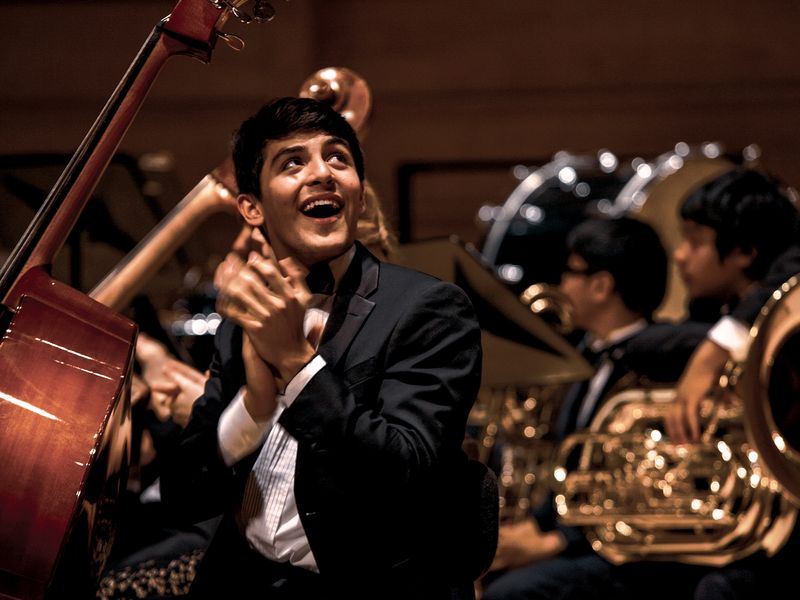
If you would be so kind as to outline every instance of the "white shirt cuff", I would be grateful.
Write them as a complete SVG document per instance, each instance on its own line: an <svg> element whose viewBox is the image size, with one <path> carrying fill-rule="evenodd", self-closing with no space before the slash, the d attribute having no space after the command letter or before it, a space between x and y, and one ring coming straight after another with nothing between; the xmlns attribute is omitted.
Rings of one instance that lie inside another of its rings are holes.
<svg viewBox="0 0 800 600"><path fill-rule="evenodd" d="M300 370L288 384L283 393L278 397L278 401L286 407L290 406L312 378L318 372L327 364L325 360L320 355L316 355L313 359Z"/></svg>
<svg viewBox="0 0 800 600"><path fill-rule="evenodd" d="M253 419L244 404L244 387L242 387L220 417L217 430L220 453L226 465L230 466L249 454L262 444L270 425L270 420L259 422Z"/></svg>
<svg viewBox="0 0 800 600"><path fill-rule="evenodd" d="M708 334L709 339L730 353L732 359L738 362L745 361L751 340L748 327L730 316L725 316L720 319L711 329Z"/></svg>
<svg viewBox="0 0 800 600"><path fill-rule="evenodd" d="M317 355L290 381L285 390L277 399L281 406L273 417L265 421L255 421L247 410L244 404L244 388L243 386L221 415L217 431L220 453L226 465L230 466L249 454L262 444L273 422L284 408L290 406L317 372L327 364L321 356Z"/></svg>

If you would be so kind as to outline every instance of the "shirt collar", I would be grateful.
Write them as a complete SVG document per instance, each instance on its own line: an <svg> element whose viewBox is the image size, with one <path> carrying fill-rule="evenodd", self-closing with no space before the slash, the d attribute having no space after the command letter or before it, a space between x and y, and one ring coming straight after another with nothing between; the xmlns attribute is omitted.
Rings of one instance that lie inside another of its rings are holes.
<svg viewBox="0 0 800 600"><path fill-rule="evenodd" d="M638 333L646 327L647 322L643 317L629 324L612 330L606 338L602 339L597 338L590 334L588 344L589 349L595 352L600 352L607 348L633 336Z"/></svg>
<svg viewBox="0 0 800 600"><path fill-rule="evenodd" d="M343 276L347 270L354 257L356 249L355 243L344 253L328 262L334 280L334 293L338 288L339 284Z"/></svg>

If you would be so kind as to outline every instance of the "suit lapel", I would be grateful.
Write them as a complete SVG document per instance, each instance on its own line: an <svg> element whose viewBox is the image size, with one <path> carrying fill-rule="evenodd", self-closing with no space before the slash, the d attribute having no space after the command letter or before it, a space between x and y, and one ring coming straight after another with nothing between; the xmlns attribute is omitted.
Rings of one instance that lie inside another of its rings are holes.
<svg viewBox="0 0 800 600"><path fill-rule="evenodd" d="M377 289L380 266L379 261L364 248L360 243L356 242L356 253L337 290L332 311L328 320L319 349L319 353L331 367L337 365L374 307L374 303L367 298Z"/></svg>

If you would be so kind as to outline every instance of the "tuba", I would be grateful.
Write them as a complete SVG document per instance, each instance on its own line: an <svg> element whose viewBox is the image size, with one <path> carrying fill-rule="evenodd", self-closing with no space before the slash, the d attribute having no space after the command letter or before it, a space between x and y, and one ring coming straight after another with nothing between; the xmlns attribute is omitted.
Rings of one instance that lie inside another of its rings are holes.
<svg viewBox="0 0 800 600"><path fill-rule="evenodd" d="M590 371L579 372L580 363L576 361L569 368L572 372L548 381L541 377L541 383L532 381L526 386L483 386L470 416L469 424L478 430L476 459L494 467L498 474L500 522L515 522L524 518L531 508L545 499L552 485L549 476L552 471L552 459L556 446L553 438L552 425L556 420L563 396L571 383L588 377ZM519 300L537 319L547 324L552 331L551 336L566 335L572 331L572 307L567 297L551 284L538 283L529 286L520 294ZM571 355L568 360L572 363L578 355Z"/></svg>
<svg viewBox="0 0 800 600"><path fill-rule="evenodd" d="M800 365L797 358L800 354L800 279L796 275L782 285L765 305L750 332L754 338L749 351L746 370L742 380L743 408L748 436L766 468L781 485L783 492L796 506L800 506Z"/></svg>
<svg viewBox="0 0 800 600"><path fill-rule="evenodd" d="M556 485L556 509L565 524L583 526L593 548L606 559L617 564L635 560L668 560L694 564L721 566L763 549L770 557L784 545L794 529L800 504L800 370L797 359L800 349L800 285L796 276L784 284L765 305L751 331L752 343L746 360L740 365L730 362L721 375L718 386L702 406L703 435L699 443L678 446L664 439L661 430L664 416L676 392L671 388L632 388L612 396L599 411L587 432L569 436L560 447L553 474ZM742 396L735 404L722 402L722 397L735 391Z"/></svg>

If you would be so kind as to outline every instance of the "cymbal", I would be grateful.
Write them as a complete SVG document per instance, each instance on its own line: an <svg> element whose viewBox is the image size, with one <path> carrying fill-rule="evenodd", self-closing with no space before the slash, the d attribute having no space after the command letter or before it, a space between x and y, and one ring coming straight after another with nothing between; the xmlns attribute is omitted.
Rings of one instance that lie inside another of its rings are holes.
<svg viewBox="0 0 800 600"><path fill-rule="evenodd" d="M531 311L499 280L474 247L463 244L457 237L453 237L402 245L399 250L399 263L457 284L468 294L475 308L481 328L484 354L482 384L494 387L510 386L523 387L534 385L566 383L588 379L593 373L592 368L563 336Z"/></svg>

